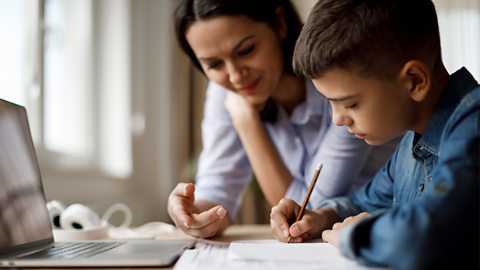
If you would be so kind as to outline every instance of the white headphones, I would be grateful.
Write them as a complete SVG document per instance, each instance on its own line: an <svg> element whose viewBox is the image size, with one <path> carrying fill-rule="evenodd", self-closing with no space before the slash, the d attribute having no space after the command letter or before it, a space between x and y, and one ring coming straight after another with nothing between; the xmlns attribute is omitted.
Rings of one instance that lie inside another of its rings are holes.
<svg viewBox="0 0 480 270"><path fill-rule="evenodd" d="M54 200L47 203L47 207L49 212L50 220L52 224L53 229L72 229L87 230L96 228L101 225L101 221L99 216L90 208L82 204L73 204L66 208L62 202Z"/></svg>
<svg viewBox="0 0 480 270"><path fill-rule="evenodd" d="M47 207L55 238L62 238L65 240L76 240L90 238L104 238L108 232L108 221L113 214L118 211L123 212L124 218L124 222L118 227L125 228L130 226L132 219L132 213L129 207L120 203L114 204L107 209L100 219L97 213L90 208L82 204L75 203L67 207L65 207L63 203L57 200L54 200L47 203Z"/></svg>

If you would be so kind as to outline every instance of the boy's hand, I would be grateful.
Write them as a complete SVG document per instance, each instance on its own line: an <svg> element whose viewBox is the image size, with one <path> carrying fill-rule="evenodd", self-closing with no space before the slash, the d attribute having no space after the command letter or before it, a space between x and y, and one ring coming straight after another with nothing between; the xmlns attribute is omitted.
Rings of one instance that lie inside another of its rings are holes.
<svg viewBox="0 0 480 270"><path fill-rule="evenodd" d="M171 193L168 200L168 213L178 228L179 228L186 234L196 237L205 238L214 236L225 229L229 224L229 222L226 210L222 205L209 205L201 208L208 209L202 212L195 204L194 194L195 188L193 184L185 183L179 183Z"/></svg>
<svg viewBox="0 0 480 270"><path fill-rule="evenodd" d="M337 247L338 247L339 242L338 244L339 235L342 229L346 226L350 224L355 223L363 219L368 216L368 212L363 212L355 216L351 216L346 218L343 222L338 222L334 224L331 230L327 230L323 231L322 236L323 240Z"/></svg>
<svg viewBox="0 0 480 270"><path fill-rule="evenodd" d="M293 201L285 198L280 201L278 205L272 208L271 213L271 220L270 220L272 232L275 238L283 242L287 242L290 235L291 239L291 242L298 243L302 242L306 240L320 237L322 232L326 229L331 227L334 222L338 221L338 216L331 208L326 208L315 211L306 210L301 220L292 224L291 227L289 224L295 220L300 208L300 206Z"/></svg>

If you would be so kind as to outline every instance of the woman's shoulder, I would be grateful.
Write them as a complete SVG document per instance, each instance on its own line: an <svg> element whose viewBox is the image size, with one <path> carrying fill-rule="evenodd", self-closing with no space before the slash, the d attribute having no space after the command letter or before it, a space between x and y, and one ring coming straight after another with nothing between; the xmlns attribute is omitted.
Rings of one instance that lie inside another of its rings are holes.
<svg viewBox="0 0 480 270"><path fill-rule="evenodd" d="M224 100L227 92L227 88L226 88L221 85L211 81L209 81L207 87L206 97L209 98L214 98Z"/></svg>
<svg viewBox="0 0 480 270"><path fill-rule="evenodd" d="M220 119L224 118L224 119L229 121L230 117L225 107L225 101L226 95L228 90L224 87L220 85L213 82L209 82L207 87L205 99L204 110L204 117L208 118L211 117L216 119Z"/></svg>

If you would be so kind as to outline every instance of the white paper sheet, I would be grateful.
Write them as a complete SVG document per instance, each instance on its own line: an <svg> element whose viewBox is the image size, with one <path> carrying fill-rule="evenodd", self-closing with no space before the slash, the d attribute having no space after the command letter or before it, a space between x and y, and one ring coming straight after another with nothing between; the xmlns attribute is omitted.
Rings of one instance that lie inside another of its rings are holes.
<svg viewBox="0 0 480 270"><path fill-rule="evenodd" d="M226 245L217 245L214 243L202 243L192 250L186 250L175 265L175 270L223 270L228 269L237 270L281 270L300 269L304 270L315 269L349 270L356 269L372 269L361 266L341 256L333 246L328 247L327 244L321 243L287 244L279 242L275 240L257 240L253 241L233 241L228 248ZM302 255L295 259L291 259L292 256L301 252L307 252L312 255L317 259L307 259ZM258 255L262 255L261 259L257 259ZM307 249L313 249L313 251L307 251ZM288 252L288 257L284 252Z"/></svg>
<svg viewBox="0 0 480 270"><path fill-rule="evenodd" d="M269 260L278 261L316 262L326 263L351 264L352 262L340 254L337 248L329 244L320 241L304 243L285 243L274 240L257 240L255 241L233 241L230 245L228 252L228 258L231 259Z"/></svg>

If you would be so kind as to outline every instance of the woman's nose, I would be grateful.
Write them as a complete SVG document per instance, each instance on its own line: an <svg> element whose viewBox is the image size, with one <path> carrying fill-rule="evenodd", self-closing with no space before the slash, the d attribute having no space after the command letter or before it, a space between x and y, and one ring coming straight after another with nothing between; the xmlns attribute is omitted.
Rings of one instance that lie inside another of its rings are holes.
<svg viewBox="0 0 480 270"><path fill-rule="evenodd" d="M234 64L230 64L227 70L230 83L234 84L232 85L240 84L244 78L246 74L246 69L242 67L239 65Z"/></svg>

